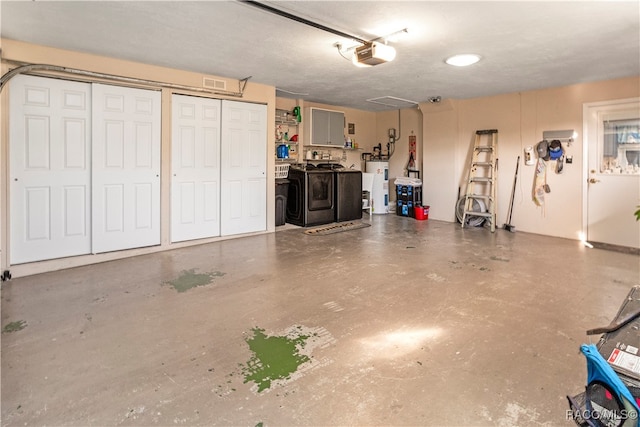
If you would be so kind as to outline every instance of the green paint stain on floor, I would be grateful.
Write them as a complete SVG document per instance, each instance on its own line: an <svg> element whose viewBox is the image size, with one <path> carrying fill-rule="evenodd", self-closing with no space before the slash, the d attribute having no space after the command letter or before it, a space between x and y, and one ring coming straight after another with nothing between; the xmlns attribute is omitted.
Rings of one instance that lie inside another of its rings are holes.
<svg viewBox="0 0 640 427"><path fill-rule="evenodd" d="M27 325L26 321L22 320L18 320L20 321L15 321L8 324L3 328L3 333L7 333L16 332L21 330L25 328Z"/></svg>
<svg viewBox="0 0 640 427"><path fill-rule="evenodd" d="M302 364L310 360L308 357L299 353L298 347L304 348L306 340L310 337L303 335L295 338L291 338L286 336L267 336L263 329L253 328L253 337L245 339L254 355L244 368L244 383L251 381L255 382L258 387L258 392L270 388L272 381L288 379L298 368Z"/></svg>
<svg viewBox="0 0 640 427"><path fill-rule="evenodd" d="M168 282L177 292L185 292L193 288L210 284L215 277L222 277L225 273L219 271L202 273L196 273L194 269L182 271L179 277L172 281Z"/></svg>

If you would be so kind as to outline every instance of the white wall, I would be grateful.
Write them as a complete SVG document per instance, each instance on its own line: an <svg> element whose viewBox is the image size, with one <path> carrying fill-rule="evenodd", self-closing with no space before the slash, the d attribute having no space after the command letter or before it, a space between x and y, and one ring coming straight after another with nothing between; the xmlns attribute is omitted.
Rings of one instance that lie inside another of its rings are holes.
<svg viewBox="0 0 640 427"><path fill-rule="evenodd" d="M519 230L539 234L576 239L582 228L582 216L583 172L582 103L636 97L640 95L640 79L636 76L622 79L464 100L444 100L439 104L420 104L423 115L424 173L423 199L431 206L429 218L454 222L458 187L465 191L471 150L476 130L498 128L498 183L497 226L501 227L506 221L517 156L521 156L519 180L516 189L511 223ZM559 175L555 173L555 161L548 162L551 169L546 178L552 190L545 198L546 211L536 206L532 198L534 178L534 166L523 166L524 148L529 145L535 146L541 139L543 130L575 129L579 137L569 146L565 146L566 155L573 155L573 164L564 164L564 172Z"/></svg>
<svg viewBox="0 0 640 427"><path fill-rule="evenodd" d="M389 176L390 180L389 197L391 201L396 201L395 186L395 178L407 176L406 166L409 160L409 138L412 134L416 136L416 151L415 166L421 173L420 178L422 178L422 131L423 133L422 124L423 119L421 111L417 107L408 109L396 110L392 110L376 114L376 134L378 141L382 144L383 152L386 153L386 145L389 140L387 131L391 128L395 128L397 132L397 140L395 143L395 150L389 161ZM391 207L396 206L393 203Z"/></svg>

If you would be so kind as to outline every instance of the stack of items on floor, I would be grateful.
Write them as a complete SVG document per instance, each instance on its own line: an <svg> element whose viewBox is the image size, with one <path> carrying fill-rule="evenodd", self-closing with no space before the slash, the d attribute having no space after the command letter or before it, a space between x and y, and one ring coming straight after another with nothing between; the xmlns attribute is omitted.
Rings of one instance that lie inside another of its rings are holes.
<svg viewBox="0 0 640 427"><path fill-rule="evenodd" d="M417 178L398 177L395 179L396 191L396 215L410 217L420 220L428 219L429 206L423 206L422 197L422 184L421 180Z"/></svg>
<svg viewBox="0 0 640 427"><path fill-rule="evenodd" d="M570 408L568 414L578 425L587 427L602 426L640 427L640 336L638 332L640 325L640 286L634 286L629 293L613 322L608 326L587 331L587 335L603 333L597 345L582 345L581 350L587 361L587 385L584 392L575 396L567 396Z"/></svg>

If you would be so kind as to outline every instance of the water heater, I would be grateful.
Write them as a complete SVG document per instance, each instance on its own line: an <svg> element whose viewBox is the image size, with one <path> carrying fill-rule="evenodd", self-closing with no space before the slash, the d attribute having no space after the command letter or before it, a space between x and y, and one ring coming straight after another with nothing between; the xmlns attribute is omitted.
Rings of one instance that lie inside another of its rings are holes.
<svg viewBox="0 0 640 427"><path fill-rule="evenodd" d="M373 185L371 197L372 208L371 211L372 214L387 214L389 211L389 163L386 161L367 161L365 166L366 172L374 174Z"/></svg>

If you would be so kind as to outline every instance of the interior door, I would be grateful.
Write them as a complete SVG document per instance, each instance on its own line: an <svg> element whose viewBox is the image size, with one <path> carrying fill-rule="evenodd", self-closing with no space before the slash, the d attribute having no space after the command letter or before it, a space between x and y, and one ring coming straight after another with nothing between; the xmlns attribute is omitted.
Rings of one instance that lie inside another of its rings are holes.
<svg viewBox="0 0 640 427"><path fill-rule="evenodd" d="M92 249L94 253L155 245L160 244L160 197L161 97L160 92L98 84L93 84L93 139L92 180L93 244Z"/></svg>
<svg viewBox="0 0 640 427"><path fill-rule="evenodd" d="M634 213L640 204L640 99L634 99L608 103L586 104L584 108L585 132L586 141L585 146L588 151L587 194L586 237L589 242L636 248L640 248L640 222L635 219Z"/></svg>
<svg viewBox="0 0 640 427"><path fill-rule="evenodd" d="M266 230L266 190L267 138L267 107L263 105L232 101L222 101L221 162L221 236Z"/></svg>
<svg viewBox="0 0 640 427"><path fill-rule="evenodd" d="M171 201L171 241L175 242L216 236L220 235L220 192L220 118L221 101L219 100L180 95L172 95L172 170Z"/></svg>
<svg viewBox="0 0 640 427"><path fill-rule="evenodd" d="M10 263L15 264L90 253L91 246L90 185L91 88L90 84L22 75L11 79L9 104L10 114L9 134L10 158Z"/></svg>

